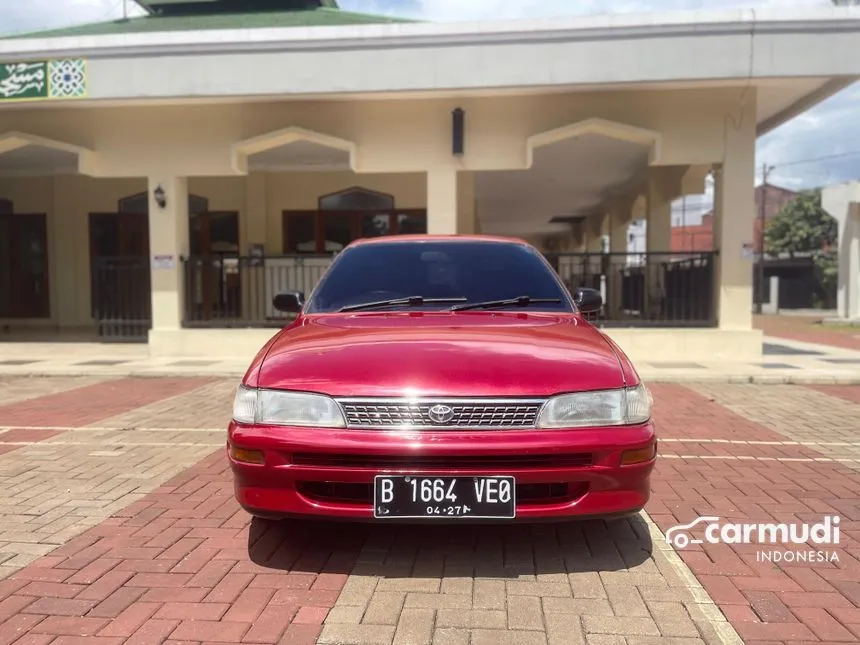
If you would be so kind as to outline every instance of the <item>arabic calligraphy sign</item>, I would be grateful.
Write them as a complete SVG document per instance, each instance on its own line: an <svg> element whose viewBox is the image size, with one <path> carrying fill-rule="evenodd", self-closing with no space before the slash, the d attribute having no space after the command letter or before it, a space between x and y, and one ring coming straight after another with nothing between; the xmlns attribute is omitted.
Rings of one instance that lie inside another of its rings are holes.
<svg viewBox="0 0 860 645"><path fill-rule="evenodd" d="M86 62L81 59L24 62L0 64L0 102L20 100L32 100L82 98L86 96L87 84Z"/></svg>

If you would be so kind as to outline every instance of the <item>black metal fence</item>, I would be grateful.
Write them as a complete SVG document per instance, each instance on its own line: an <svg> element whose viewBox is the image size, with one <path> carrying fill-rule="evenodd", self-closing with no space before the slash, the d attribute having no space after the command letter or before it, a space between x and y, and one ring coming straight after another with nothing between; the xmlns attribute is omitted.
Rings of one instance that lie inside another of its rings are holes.
<svg viewBox="0 0 860 645"><path fill-rule="evenodd" d="M185 286L185 302L184 323L186 327L279 327L291 321L295 316L276 311L271 303L275 294L290 290L298 290L309 294L333 260L332 255L297 254L293 255L261 258L211 255L183 258Z"/></svg>
<svg viewBox="0 0 860 645"><path fill-rule="evenodd" d="M547 258L572 293L577 287L586 286L600 290L604 296L604 308L592 320L602 326L715 326L714 271L715 252L675 253L652 253L547 253ZM312 291L332 261L332 255L298 254L265 258L218 256L184 258L185 292L185 327L279 327L295 318L274 310L272 300L277 293L290 290Z"/></svg>
<svg viewBox="0 0 860 645"><path fill-rule="evenodd" d="M635 326L702 327L716 326L714 278L716 252L649 252L643 253L549 253L545 256L572 293L579 287L588 287L600 290L604 297L604 306L600 313L592 317L593 321L602 326Z"/></svg>
<svg viewBox="0 0 860 645"><path fill-rule="evenodd" d="M99 337L106 341L146 341L151 324L151 275L148 257L96 257L92 259L91 291L92 314L96 323Z"/></svg>

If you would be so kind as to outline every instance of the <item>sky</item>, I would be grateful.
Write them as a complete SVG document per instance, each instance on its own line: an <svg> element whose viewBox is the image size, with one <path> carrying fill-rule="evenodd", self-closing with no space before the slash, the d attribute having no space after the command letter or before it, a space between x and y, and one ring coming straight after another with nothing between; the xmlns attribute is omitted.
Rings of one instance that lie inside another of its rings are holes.
<svg viewBox="0 0 860 645"><path fill-rule="evenodd" d="M855 84L761 138L757 146L757 168L765 164L773 167L769 179L770 183L797 190L860 178L860 84ZM829 6L832 0L338 0L341 9L434 21L450 21L555 17L559 16L680 10L802 6ZM31 31L122 17L124 10L133 16L140 11L132 0L0 0L0 34ZM686 223L698 222L699 214L710 207L711 198L709 190L705 195L688 197L685 205L675 203L675 219L679 221L683 208Z"/></svg>

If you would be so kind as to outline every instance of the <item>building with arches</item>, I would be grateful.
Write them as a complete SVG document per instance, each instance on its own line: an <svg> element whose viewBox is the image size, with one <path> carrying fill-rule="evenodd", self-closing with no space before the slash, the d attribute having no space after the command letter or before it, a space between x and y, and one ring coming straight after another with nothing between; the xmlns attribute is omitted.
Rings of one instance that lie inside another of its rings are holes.
<svg viewBox="0 0 860 645"><path fill-rule="evenodd" d="M684 361L761 356L761 334L751 327L752 266L744 251L753 241L755 139L860 78L856 49L860 12L850 7L700 12L444 24L410 22L340 11L333 0L176 1L146 0L144 17L0 39L0 328L89 333L101 339L147 341L154 355L199 356L217 346L238 357L254 352L282 321L270 307L270 297L284 287L311 289L338 249L357 237L411 232L496 234L524 238L541 248L570 287L585 283L605 290L603 325L636 360ZM713 251L683 255L671 249L671 202L684 194L701 194L707 174L715 176ZM628 254L628 226L641 218L648 222L644 251Z"/></svg>

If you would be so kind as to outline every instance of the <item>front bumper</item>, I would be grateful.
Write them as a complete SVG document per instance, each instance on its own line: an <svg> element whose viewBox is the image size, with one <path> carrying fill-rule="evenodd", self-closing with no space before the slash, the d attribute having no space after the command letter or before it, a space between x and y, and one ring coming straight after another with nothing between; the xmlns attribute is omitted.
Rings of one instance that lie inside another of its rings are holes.
<svg viewBox="0 0 860 645"><path fill-rule="evenodd" d="M622 466L622 454L657 446L653 423L624 427L567 430L423 431L378 431L359 429L325 429L245 425L234 422L229 426L227 455L233 472L237 501L250 513L271 517L288 516L314 516L318 518L373 520L373 478L377 474L466 475L513 475L517 483L517 519L533 519L579 517L609 517L633 513L644 507L650 495L650 477L655 458ZM263 452L265 464L238 462L231 454L230 447Z"/></svg>

